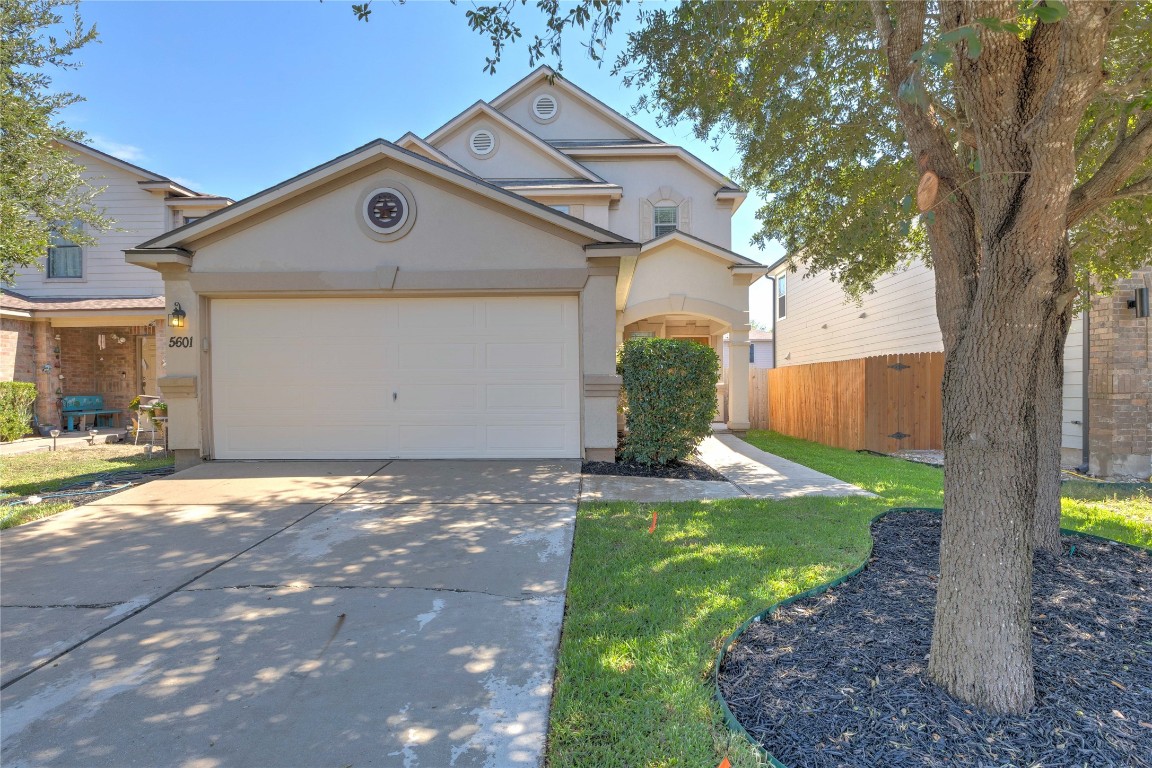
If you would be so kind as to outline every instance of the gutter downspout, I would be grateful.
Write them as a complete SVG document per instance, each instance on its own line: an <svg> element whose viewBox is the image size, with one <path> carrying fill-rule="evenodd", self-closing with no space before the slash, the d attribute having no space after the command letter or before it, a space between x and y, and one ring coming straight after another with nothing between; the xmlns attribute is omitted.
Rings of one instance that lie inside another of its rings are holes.
<svg viewBox="0 0 1152 768"><path fill-rule="evenodd" d="M1082 464L1084 472L1088 472L1090 456L1090 441L1089 437L1090 411L1089 383L1090 377L1090 330L1091 326L1090 319L1090 307L1084 311L1083 320L1082 400Z"/></svg>

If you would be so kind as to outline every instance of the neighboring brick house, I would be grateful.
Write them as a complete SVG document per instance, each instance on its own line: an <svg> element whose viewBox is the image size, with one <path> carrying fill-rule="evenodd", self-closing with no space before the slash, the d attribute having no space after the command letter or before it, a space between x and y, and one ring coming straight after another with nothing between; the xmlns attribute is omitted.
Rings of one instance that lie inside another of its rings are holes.
<svg viewBox="0 0 1152 768"><path fill-rule="evenodd" d="M166 312L162 278L153 271L125 263L122 250L226 206L232 200L197 193L172 180L80 144L67 142L90 185L105 188L96 202L115 223L112 230L99 234L96 244L84 246L58 241L38 266L17 270L13 285L3 289L0 299L0 380L33 382L37 385L36 420L39 425L60 425L60 399L67 395L102 395L108 409L124 409L136 394L158 394L156 383L166 357L156 337L163 337Z"/></svg>
<svg viewBox="0 0 1152 768"><path fill-rule="evenodd" d="M1152 412L1149 408L1149 393L1152 389L1152 368L1149 361L1150 321L1128 306L1138 288L1152 291L1152 265L1136 271L1130 278L1119 282L1111 296L1093 298L1090 312L1075 317L1065 347L1065 368L1062 451L1065 467L1080 467L1098 476L1149 477L1152 434ZM775 321L776 366L780 367L856 359L881 355L942 352L943 344L936 315L933 271L922 264L879 278L875 291L858 303L846 298L841 288L825 274L789 273L787 258L770 266L770 275L776 280Z"/></svg>

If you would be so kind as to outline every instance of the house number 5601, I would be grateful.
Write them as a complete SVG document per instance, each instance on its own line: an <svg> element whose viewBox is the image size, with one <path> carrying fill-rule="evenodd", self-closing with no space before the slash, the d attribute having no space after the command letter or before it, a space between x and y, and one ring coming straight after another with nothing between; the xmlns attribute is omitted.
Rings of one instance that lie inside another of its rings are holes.
<svg viewBox="0 0 1152 768"><path fill-rule="evenodd" d="M184 348L191 348L193 344L193 337L189 336L174 336L169 338L168 346L171 348L179 347Z"/></svg>

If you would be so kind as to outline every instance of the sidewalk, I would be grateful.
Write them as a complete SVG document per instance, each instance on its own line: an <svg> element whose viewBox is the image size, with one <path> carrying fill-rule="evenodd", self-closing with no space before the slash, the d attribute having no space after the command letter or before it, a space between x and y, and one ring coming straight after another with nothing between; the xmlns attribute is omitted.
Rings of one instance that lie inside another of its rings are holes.
<svg viewBox="0 0 1152 768"><path fill-rule="evenodd" d="M870 497L876 495L858 487L763 451L732 435L720 433L705 439L697 450L703 461L726 477L728 481L709 481L586 475L582 479L581 501L621 501L664 502L732 498L782 499L806 496L855 496Z"/></svg>

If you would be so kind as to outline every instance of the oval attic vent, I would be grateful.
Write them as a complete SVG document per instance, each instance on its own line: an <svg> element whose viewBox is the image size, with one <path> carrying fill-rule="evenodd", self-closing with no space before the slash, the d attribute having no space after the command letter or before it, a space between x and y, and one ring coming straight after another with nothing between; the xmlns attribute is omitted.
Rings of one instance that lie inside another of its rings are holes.
<svg viewBox="0 0 1152 768"><path fill-rule="evenodd" d="M477 155L483 156L491 153L495 146L495 135L489 130L482 129L476 131L471 135L470 142L471 151Z"/></svg>
<svg viewBox="0 0 1152 768"><path fill-rule="evenodd" d="M536 118L541 121L546 121L550 120L556 115L558 108L558 104L555 98L547 93L539 96L534 100L533 107L533 113Z"/></svg>

